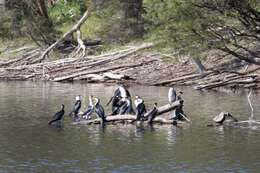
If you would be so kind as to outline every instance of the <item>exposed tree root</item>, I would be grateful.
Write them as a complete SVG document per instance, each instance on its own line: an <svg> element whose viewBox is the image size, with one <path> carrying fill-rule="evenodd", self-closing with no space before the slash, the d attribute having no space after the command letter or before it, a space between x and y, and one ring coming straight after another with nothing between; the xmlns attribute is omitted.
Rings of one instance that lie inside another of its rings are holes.
<svg viewBox="0 0 260 173"><path fill-rule="evenodd" d="M42 54L35 62L39 62L43 61L48 53L52 50L59 44L68 37L72 35L75 32L77 32L78 38L78 42L81 49L82 43L83 42L80 37L80 33L79 29L81 26L86 20L88 16L88 11L86 11L81 18L72 28L72 29L67 32L59 39L45 50ZM85 52L84 53L85 55Z"/></svg>

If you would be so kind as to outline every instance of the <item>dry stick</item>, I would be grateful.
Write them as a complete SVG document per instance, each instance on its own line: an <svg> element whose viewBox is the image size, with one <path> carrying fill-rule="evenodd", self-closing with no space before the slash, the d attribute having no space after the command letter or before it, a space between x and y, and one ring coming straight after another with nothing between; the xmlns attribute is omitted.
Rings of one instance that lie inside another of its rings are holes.
<svg viewBox="0 0 260 173"><path fill-rule="evenodd" d="M88 11L86 11L81 18L76 24L76 25L73 26L72 29L67 32L59 39L45 50L37 61L40 62L45 59L46 55L53 49L61 42L69 36L78 30L80 27L86 20L88 16Z"/></svg>
<svg viewBox="0 0 260 173"><path fill-rule="evenodd" d="M248 123L250 125L254 124L259 125L260 125L260 121L259 123L260 120L253 120L254 118L254 112L253 114L254 110L254 109L250 98L252 94L252 89L251 89L247 97L248 102L251 109L251 117L250 115L249 120L243 121L235 122L235 124L241 124Z"/></svg>
<svg viewBox="0 0 260 173"><path fill-rule="evenodd" d="M192 121L188 119L184 114L180 113L180 114L186 121L190 122Z"/></svg>
<svg viewBox="0 0 260 173"><path fill-rule="evenodd" d="M110 67L101 69L93 70L89 71L85 71L77 73L72 74L67 76L59 77L56 78L52 81L58 82L66 80L72 79L76 77L82 76L83 75L92 74L105 72L118 69L123 68L131 68L141 66L148 63L154 62L156 60L152 60L150 61L137 64L120 65Z"/></svg>
<svg viewBox="0 0 260 173"><path fill-rule="evenodd" d="M254 117L254 112L253 114L254 110L254 107L253 109L252 103L250 99L250 98L252 94L252 89L251 89L247 97L247 99L251 109L251 117L250 115L249 120L251 120L252 121Z"/></svg>
<svg viewBox="0 0 260 173"><path fill-rule="evenodd" d="M38 55L39 54L38 50L39 52L39 49L34 49L36 50L33 50L25 54L20 58L12 59L14 60L8 60L10 61L0 63L0 66L9 66L13 64L21 61L25 61L33 57ZM27 56L28 55L30 56Z"/></svg>

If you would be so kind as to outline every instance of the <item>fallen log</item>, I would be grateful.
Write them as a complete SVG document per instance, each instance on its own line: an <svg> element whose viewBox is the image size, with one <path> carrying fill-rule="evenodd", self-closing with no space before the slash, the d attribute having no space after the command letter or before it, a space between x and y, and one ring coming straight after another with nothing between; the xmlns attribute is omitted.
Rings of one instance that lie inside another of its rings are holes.
<svg viewBox="0 0 260 173"><path fill-rule="evenodd" d="M207 75L214 73L213 71L208 71L210 72L205 72L202 74L195 74L184 76L177 78L163 81L156 83L152 84L157 86L160 85L165 85L170 83L177 82L190 79L201 77L205 77Z"/></svg>
<svg viewBox="0 0 260 173"><path fill-rule="evenodd" d="M96 74L89 74L87 75L81 76L73 79L76 80L85 80L95 82L103 82L105 80L104 76Z"/></svg>
<svg viewBox="0 0 260 173"><path fill-rule="evenodd" d="M228 85L239 84L249 84L253 83L258 82L258 79L256 78L252 78L253 77L249 76L251 78L247 79L241 80L235 80L238 79L245 78L248 76L238 76L238 77L227 80L223 80L219 82L215 82L207 84L195 86L194 88L198 90L207 89L211 89L224 86Z"/></svg>
<svg viewBox="0 0 260 173"><path fill-rule="evenodd" d="M103 74L104 78L112 79L113 80L117 80L128 79L131 77L124 75L120 74L116 74L109 72L107 72Z"/></svg>
<svg viewBox="0 0 260 173"><path fill-rule="evenodd" d="M86 80L96 82L94 81L99 82L103 82L107 80L117 80L130 79L130 77L126 75L116 74L110 73L112 72L108 72L101 75L95 74L90 74L82 76L75 78L73 79L78 80Z"/></svg>
<svg viewBox="0 0 260 173"><path fill-rule="evenodd" d="M29 51L31 52L26 53L21 57L14 59L4 62L2 62L0 63L0 67L7 66L7 67L16 63L20 63L21 61L25 61L29 62L27 61L31 59L34 57L38 56L40 53L40 49L36 49L34 50Z"/></svg>
<svg viewBox="0 0 260 173"><path fill-rule="evenodd" d="M107 122L128 121L135 121L136 119L136 115L132 115L128 114L127 115L123 115L107 116L106 119ZM172 104L169 104L159 107L156 116L158 116L165 113L173 110L177 108L181 104L180 101L177 101ZM97 119L89 120L83 120L76 122L72 123L75 125L80 125L97 124L101 124L102 121L101 118L95 118ZM171 120L159 117L154 117L156 118L152 121L156 123L168 124L172 124L177 121L173 120ZM148 112L143 116L146 117L147 117ZM145 121L146 123L149 121Z"/></svg>
<svg viewBox="0 0 260 173"><path fill-rule="evenodd" d="M53 79L53 81L58 82L64 81L67 80L73 80L73 78L74 78L85 75L92 74L101 73L113 70L124 68L131 68L135 67L142 66L149 63L153 62L156 60L152 60L150 61L144 62L137 64L120 65L109 67L101 69L93 70L89 71L85 71L77 73L72 74L67 76L58 77Z"/></svg>

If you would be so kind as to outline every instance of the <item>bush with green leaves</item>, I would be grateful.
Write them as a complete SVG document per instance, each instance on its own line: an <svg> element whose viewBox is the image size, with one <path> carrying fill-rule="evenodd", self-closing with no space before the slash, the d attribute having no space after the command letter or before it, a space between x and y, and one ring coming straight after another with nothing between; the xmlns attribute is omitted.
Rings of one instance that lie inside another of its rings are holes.
<svg viewBox="0 0 260 173"><path fill-rule="evenodd" d="M59 1L55 4L54 5L49 7L48 10L49 15L53 24L58 25L66 23L70 23L73 22L78 19L78 18L85 10L85 1L83 0L69 0L67 1Z"/></svg>

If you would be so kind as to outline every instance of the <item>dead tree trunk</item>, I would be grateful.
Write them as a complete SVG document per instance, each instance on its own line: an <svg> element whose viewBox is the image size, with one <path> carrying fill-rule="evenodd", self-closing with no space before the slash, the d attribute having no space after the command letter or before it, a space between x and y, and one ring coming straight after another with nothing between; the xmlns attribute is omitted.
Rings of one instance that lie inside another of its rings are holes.
<svg viewBox="0 0 260 173"><path fill-rule="evenodd" d="M80 28L81 26L86 20L88 16L88 11L86 11L81 18L72 28L72 29L67 32L59 39L44 51L38 60L40 62L45 59L46 55L52 50L60 43L64 40L69 36L70 36Z"/></svg>
<svg viewBox="0 0 260 173"><path fill-rule="evenodd" d="M121 28L126 31L125 32L129 34L128 36L133 37L143 37L144 27L142 15L143 9L143 0L122 0L121 3L122 14L123 18L122 17Z"/></svg>

